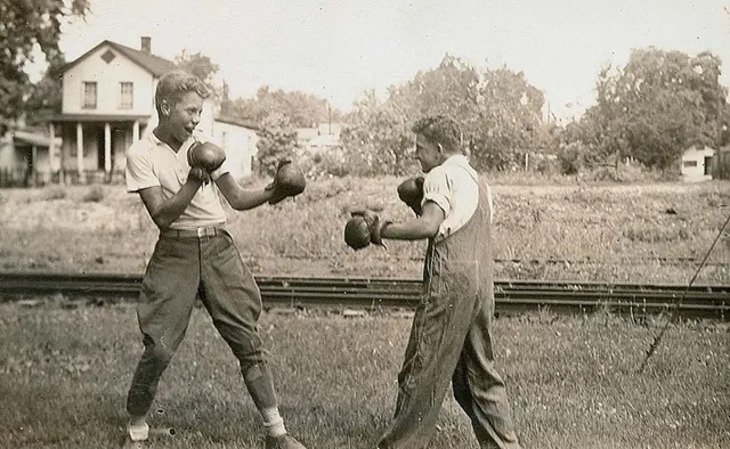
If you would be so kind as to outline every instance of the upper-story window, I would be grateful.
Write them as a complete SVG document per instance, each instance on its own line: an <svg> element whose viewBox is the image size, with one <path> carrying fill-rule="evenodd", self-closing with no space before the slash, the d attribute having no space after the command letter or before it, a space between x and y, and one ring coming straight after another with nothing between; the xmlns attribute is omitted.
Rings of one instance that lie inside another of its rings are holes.
<svg viewBox="0 0 730 449"><path fill-rule="evenodd" d="M133 109L133 82L120 82L120 96L119 109Z"/></svg>
<svg viewBox="0 0 730 449"><path fill-rule="evenodd" d="M82 107L85 109L96 109L97 105L97 82L83 82L83 90Z"/></svg>

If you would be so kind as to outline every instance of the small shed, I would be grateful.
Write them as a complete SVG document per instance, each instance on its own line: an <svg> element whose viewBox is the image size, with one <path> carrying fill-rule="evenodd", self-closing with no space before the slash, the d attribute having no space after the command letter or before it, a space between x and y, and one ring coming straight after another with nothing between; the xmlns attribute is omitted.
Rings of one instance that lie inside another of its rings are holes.
<svg viewBox="0 0 730 449"><path fill-rule="evenodd" d="M707 146L699 149L693 145L683 153L680 167L682 178L685 182L698 182L712 179L713 163L713 158L715 154L715 149Z"/></svg>

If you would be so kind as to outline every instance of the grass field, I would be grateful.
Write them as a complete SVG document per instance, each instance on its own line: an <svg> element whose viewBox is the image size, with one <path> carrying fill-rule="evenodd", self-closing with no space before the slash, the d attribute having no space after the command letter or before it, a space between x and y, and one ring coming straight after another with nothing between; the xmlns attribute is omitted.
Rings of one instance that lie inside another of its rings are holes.
<svg viewBox="0 0 730 449"><path fill-rule="evenodd" d="M586 280L687 284L730 213L730 182L718 181L695 184L669 183L643 184L587 184L568 180L556 185L518 184L516 179L494 180L496 212L495 258L502 260L496 267L497 278L526 279ZM354 253L343 242L342 231L350 210L366 207L376 210L393 221L408 219L410 211L396 197L397 178L376 179L340 178L310 182L305 193L276 207L265 206L248 212L229 211L229 227L252 271L264 274L378 276L419 277L425 244L421 243L392 242L387 251L375 248ZM143 272L156 238L156 231L137 195L126 194L122 185L0 190L0 269L24 269L97 272ZM730 230L726 230L698 279L697 283L730 284Z"/></svg>
<svg viewBox="0 0 730 449"><path fill-rule="evenodd" d="M501 317L496 321L497 357L507 382L517 427L525 448L626 449L673 448L718 449L730 447L730 332L727 323L684 322L670 328L644 373L636 373L665 316L634 323L602 312L590 316L558 317L545 310L516 317ZM505 178L495 180L497 278L546 279L687 284L730 212L730 184L724 181L695 184L586 184L567 179L551 186ZM117 446L124 423L124 399L142 345L132 304L122 303L100 307L71 302L59 296L40 303L0 303L0 448L108 448ZM374 314L356 319L328 313L271 311L262 316L261 329L272 358L287 427L312 448L371 448L391 417L396 393L396 380L410 323L408 313ZM396 221L410 216L395 194L398 178L370 180L347 178L312 182L301 198L243 213L229 212L229 227L253 273L283 275L419 277L424 244L392 242L387 251L373 248L355 253L342 242L342 228L351 210L367 206ZM142 273L156 238L152 223L137 196L126 194L122 186L77 186L0 190L0 270ZM252 448L261 446L260 420L240 378L235 361L202 309L196 309L186 338L163 380L150 421L158 431L153 448ZM466 418L451 399L446 400L432 449L475 448ZM696 283L730 285L730 230L725 230ZM165 436L164 429L175 428L175 436Z"/></svg>
<svg viewBox="0 0 730 449"><path fill-rule="evenodd" d="M524 448L597 449L698 448L730 448L730 335L727 324L681 323L670 331L642 375L636 372L657 329L656 325L636 326L609 315L598 314L587 317L558 317L542 312L496 320L497 357L507 382L515 419ZM113 448L123 430L125 396L141 347L132 304L70 308L75 304L58 299L30 309L17 303L0 305L0 421L0 448ZM270 349L287 428L313 448L371 448L391 417L396 393L396 374L400 365L411 317L404 313L352 318L323 314L287 314L271 312L263 314L260 327L266 344ZM234 358L215 331L204 309L196 309L186 339L163 378L150 423L161 432L152 438L155 448L261 448L260 420L240 378ZM431 449L475 448L466 417L449 397L445 404ZM177 430L173 437L160 434L169 427Z"/></svg>

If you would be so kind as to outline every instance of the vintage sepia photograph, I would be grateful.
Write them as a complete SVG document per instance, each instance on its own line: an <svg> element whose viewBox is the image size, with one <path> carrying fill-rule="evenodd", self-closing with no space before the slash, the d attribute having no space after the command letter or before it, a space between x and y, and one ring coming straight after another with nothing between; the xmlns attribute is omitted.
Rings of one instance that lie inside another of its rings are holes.
<svg viewBox="0 0 730 449"><path fill-rule="evenodd" d="M0 0L0 449L730 449L730 0L290 0Z"/></svg>

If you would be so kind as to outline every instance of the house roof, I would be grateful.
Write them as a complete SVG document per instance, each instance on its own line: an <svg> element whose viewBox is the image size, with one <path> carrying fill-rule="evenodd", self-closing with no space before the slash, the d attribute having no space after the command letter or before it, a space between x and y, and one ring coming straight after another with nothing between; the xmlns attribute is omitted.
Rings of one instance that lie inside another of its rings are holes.
<svg viewBox="0 0 730 449"><path fill-rule="evenodd" d="M104 40L75 60L69 63L64 67L63 72L65 72L72 68L92 54L98 49L104 45L108 45L131 60L138 65L157 77L161 76L175 67L173 62L164 58L125 46L109 40Z"/></svg>

